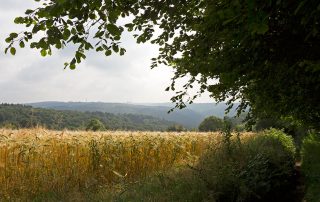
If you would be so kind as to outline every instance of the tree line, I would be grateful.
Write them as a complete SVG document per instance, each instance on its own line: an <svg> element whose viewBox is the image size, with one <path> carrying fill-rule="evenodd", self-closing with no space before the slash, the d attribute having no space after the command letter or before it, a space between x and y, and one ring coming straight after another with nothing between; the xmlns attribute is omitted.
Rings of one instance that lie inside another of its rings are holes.
<svg viewBox="0 0 320 202"><path fill-rule="evenodd" d="M103 124L102 128L110 130L134 130L163 131L175 123L163 119L159 119L151 116L132 114L115 114L100 112L80 112L65 110L57 110L34 108L30 106L13 104L0 104L0 127L21 128L30 128L38 126L42 126L49 129L58 130L66 129L75 130L81 130L90 129L90 124L93 120L97 120Z"/></svg>

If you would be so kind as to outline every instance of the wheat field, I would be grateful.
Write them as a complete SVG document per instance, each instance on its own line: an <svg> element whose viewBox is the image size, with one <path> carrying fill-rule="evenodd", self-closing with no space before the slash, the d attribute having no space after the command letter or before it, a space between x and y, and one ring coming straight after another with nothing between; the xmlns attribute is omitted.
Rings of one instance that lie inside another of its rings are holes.
<svg viewBox="0 0 320 202"><path fill-rule="evenodd" d="M157 132L124 132L120 131L98 132L74 131L51 131L41 128L27 129L16 130L0 129L0 197L9 200L13 197L24 196L32 197L42 193L52 192L59 193L105 186L114 186L122 182L131 182L155 172L169 169L174 166L193 163L207 149L209 145L218 140L220 136L218 133L210 133L188 132L177 133Z"/></svg>

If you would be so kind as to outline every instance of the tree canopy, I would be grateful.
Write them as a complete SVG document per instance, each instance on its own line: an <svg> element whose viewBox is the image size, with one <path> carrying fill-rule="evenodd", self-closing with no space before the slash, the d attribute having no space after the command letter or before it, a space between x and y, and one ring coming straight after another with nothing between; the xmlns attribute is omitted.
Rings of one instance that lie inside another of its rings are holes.
<svg viewBox="0 0 320 202"><path fill-rule="evenodd" d="M86 128L87 131L91 130L94 131L105 130L105 127L103 123L98 119L91 119L89 123Z"/></svg>
<svg viewBox="0 0 320 202"><path fill-rule="evenodd" d="M230 107L233 102L240 101L239 113L250 106L249 117L254 117L267 114L273 117L291 117L312 128L320 129L320 36L319 32L320 2L312 0L293 1L281 0L258 1L252 0L98 0L36 0L40 2L37 9L25 11L25 16L16 18L15 23L24 25L29 28L20 33L11 33L7 39L8 45L6 52L16 53L15 45L19 44L21 48L25 47L26 42L30 42L30 47L38 49L42 56L51 55L53 48L61 49L71 43L78 45L74 58L64 65L72 69L85 58L86 51L93 49L108 56L114 53L125 54L125 49L121 45L121 34L125 29L134 34L138 44L148 41L159 45L159 55L152 59L151 68L163 64L174 67L175 73L170 86L165 90L171 90L177 93L171 100L176 103L176 107L183 108L204 92L209 91L212 98L218 101L228 100ZM181 89L175 90L176 80L186 76L190 78ZM195 83L201 84L197 94L191 95L187 91L194 87ZM120 18L126 18L126 23L120 23Z"/></svg>
<svg viewBox="0 0 320 202"><path fill-rule="evenodd" d="M210 116L210 117L205 118L200 124L198 128L200 132L201 131L203 132L216 131L221 131L224 127L224 122L223 120L219 118L214 116Z"/></svg>

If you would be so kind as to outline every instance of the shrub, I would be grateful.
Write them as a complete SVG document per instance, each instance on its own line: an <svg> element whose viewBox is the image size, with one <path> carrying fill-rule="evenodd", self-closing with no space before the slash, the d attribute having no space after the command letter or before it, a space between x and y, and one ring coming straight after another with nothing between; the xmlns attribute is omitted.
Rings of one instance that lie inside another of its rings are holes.
<svg viewBox="0 0 320 202"><path fill-rule="evenodd" d="M320 200L320 134L319 134L314 133L309 135L303 140L302 149L302 170L305 176L306 186L306 193L305 197L308 202L319 202Z"/></svg>
<svg viewBox="0 0 320 202"><path fill-rule="evenodd" d="M88 130L97 131L104 130L105 128L104 124L99 120L97 119L92 119L89 123L86 128L87 132Z"/></svg>
<svg viewBox="0 0 320 202"><path fill-rule="evenodd" d="M210 117L205 118L200 124L198 128L200 132L201 131L205 132L214 131L218 131L223 129L224 125L224 124L223 120L219 118L214 116L210 116Z"/></svg>
<svg viewBox="0 0 320 202"><path fill-rule="evenodd" d="M7 122L5 123L4 123L0 126L1 128L10 129L18 129L19 128L17 124L8 122Z"/></svg>
<svg viewBox="0 0 320 202"><path fill-rule="evenodd" d="M206 182L207 186L211 193L209 197L211 201L268 201L274 198L281 200L286 197L284 193L288 192L292 189L291 182L294 171L294 158L295 150L292 138L277 130L273 129L262 132L254 137L238 139L232 138L229 143L223 142L213 148L201 159L197 169L201 178Z"/></svg>
<svg viewBox="0 0 320 202"><path fill-rule="evenodd" d="M208 195L205 183L201 180L189 170L183 169L179 169L175 170L171 170L164 173L160 172L153 176L149 177L145 180L139 181L135 184L130 186L123 194L118 195L118 197L114 197L113 201L179 201L183 202L194 201L204 201Z"/></svg>

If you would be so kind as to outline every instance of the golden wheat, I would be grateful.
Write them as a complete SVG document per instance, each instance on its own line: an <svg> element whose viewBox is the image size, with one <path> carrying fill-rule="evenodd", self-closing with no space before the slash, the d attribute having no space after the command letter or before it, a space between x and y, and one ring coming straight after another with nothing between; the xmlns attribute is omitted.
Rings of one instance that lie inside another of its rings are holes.
<svg viewBox="0 0 320 202"><path fill-rule="evenodd" d="M0 129L0 197L10 199L10 197L22 195L34 196L40 193L55 192L66 192L75 190L88 189L99 186L111 186L123 181L130 182L154 172L168 169L173 166L194 161L204 152L210 143L217 140L218 134L210 133L187 132L179 133L153 132L94 132L48 131L41 128L36 129L10 130Z"/></svg>

